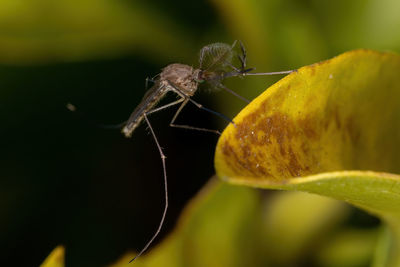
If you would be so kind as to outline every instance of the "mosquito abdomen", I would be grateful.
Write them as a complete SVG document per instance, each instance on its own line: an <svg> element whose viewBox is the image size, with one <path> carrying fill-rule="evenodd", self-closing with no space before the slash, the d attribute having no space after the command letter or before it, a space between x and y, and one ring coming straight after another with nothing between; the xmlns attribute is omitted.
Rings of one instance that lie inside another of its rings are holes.
<svg viewBox="0 0 400 267"><path fill-rule="evenodd" d="M156 82L149 90L145 95L139 105L135 109L132 113L127 121L126 125L123 127L122 132L127 138L131 137L134 131L140 124L143 120L146 113L149 111L164 97L168 90L159 82Z"/></svg>

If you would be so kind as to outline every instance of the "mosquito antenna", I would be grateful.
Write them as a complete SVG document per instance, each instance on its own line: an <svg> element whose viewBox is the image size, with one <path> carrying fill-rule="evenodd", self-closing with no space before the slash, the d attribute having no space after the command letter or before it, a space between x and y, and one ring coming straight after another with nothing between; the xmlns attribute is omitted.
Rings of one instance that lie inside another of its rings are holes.
<svg viewBox="0 0 400 267"><path fill-rule="evenodd" d="M160 232L162 227L163 226L167 211L168 207L168 195L167 178L166 165L165 161L166 157L163 152L161 147L150 123L147 117L146 113L144 113L144 118L148 126L157 146L160 156L162 160L163 172L164 181L165 199L165 204L163 213L158 227L156 231L151 238L137 255L132 259L128 262L130 263L143 254L153 242Z"/></svg>
<svg viewBox="0 0 400 267"><path fill-rule="evenodd" d="M81 117L92 125L96 127L107 129L116 129L120 128L126 124L126 121L116 124L100 124L96 122L91 118L88 116L83 112L77 109L77 108L74 104L70 103L67 103L66 106L67 109L72 112L79 114Z"/></svg>

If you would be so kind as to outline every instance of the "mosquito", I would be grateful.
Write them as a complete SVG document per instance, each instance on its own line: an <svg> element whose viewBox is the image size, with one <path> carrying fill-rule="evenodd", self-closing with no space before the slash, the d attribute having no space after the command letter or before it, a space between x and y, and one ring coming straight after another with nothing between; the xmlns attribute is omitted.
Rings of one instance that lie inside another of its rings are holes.
<svg viewBox="0 0 400 267"><path fill-rule="evenodd" d="M215 43L204 46L200 51L199 60L199 68L196 69L188 65L177 63L171 64L165 67L155 80L151 80L154 84L146 93L142 100L132 113L121 131L127 138L131 137L135 129L140 125L142 121L145 121L155 142L161 158L163 170L165 202L162 216L157 229L153 235L141 250L129 263L133 261L144 253L161 231L166 215L168 207L168 194L166 164L165 160L166 158L148 118L149 115L173 106L181 104L170 122L169 126L173 127L206 132L211 132L220 135L220 131L186 125L175 124L175 121L182 110L189 102L193 104L198 108L214 114L222 118L228 122L234 124L232 120L220 113L214 111L205 107L191 98L196 92L200 83L207 83L211 88L218 89L223 89L248 103L251 102L239 95L222 84L223 80L230 77L241 77L253 75L269 75L288 74L296 70L261 73L252 73L253 68L247 68L246 64L247 56L245 48L243 44L239 42L240 50L238 53L235 49L237 41L230 45L223 43ZM155 107L159 102L168 92L172 92L176 94L178 98L177 100L156 108ZM235 66L235 62L239 62L239 67ZM146 86L149 80L146 79Z"/></svg>

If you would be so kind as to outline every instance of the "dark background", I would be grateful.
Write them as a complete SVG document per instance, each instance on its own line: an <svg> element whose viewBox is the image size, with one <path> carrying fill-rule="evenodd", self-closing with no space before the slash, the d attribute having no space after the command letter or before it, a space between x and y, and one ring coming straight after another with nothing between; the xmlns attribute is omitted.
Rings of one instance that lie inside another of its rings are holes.
<svg viewBox="0 0 400 267"><path fill-rule="evenodd" d="M266 1L258 4L253 3L235 13L230 9L241 1L147 1L142 3L135 1L90 1L85 7L78 1L37 1L22 6L0 3L0 78L0 156L0 266L38 266L56 245L63 244L67 247L66 266L101 266L112 262L129 250L140 250L157 227L163 207L163 190L161 161L153 140L144 124L137 129L131 139L124 138L118 129L103 129L98 124L115 124L127 119L144 94L145 78L153 76L169 63L178 62L196 66L199 48L211 42L231 42L240 38L248 48L249 64L261 71L275 71L295 68L329 58L350 49L365 48L399 51L400 39L398 32L400 21L393 13L400 5L395 1ZM217 135L169 128L168 124L174 113L172 109L151 116L151 122L167 157L167 168L169 183L170 207L165 226L160 236L165 236L174 224L183 206L213 174L213 156ZM246 104L223 92L199 92L194 99L208 107L232 117ZM227 81L227 85L244 96L252 99L280 77L249 77L244 80ZM179 122L193 125L222 130L227 122L189 105L182 113ZM77 106L80 112L70 113L64 106L70 102Z"/></svg>

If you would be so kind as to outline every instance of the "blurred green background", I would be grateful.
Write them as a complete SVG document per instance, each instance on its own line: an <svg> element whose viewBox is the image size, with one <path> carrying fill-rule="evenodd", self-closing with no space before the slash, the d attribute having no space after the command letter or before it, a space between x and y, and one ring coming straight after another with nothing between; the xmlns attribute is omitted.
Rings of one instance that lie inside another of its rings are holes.
<svg viewBox="0 0 400 267"><path fill-rule="evenodd" d="M56 245L65 244L67 251L66 266L102 266L115 260L126 251L140 249L157 226L163 207L162 169L158 152L145 126L141 126L130 139L124 138L117 129L101 129L96 124L113 124L126 120L145 92L145 78L154 76L167 64L177 62L197 66L198 51L202 46L214 42L232 43L239 38L248 49L248 65L260 71L276 71L296 68L332 57L347 50L359 48L400 51L400 2L395 0L318 1L314 0L291 1L221 0L198 1L68 0L51 1L47 0L0 0L0 125L1 139L0 214L0 266L38 266ZM213 151L218 137L214 135L168 128L174 109L151 116L151 121L167 156L167 169L169 178L170 208L162 236L169 232L186 201L196 193L213 173ZM194 98L203 105L232 117L246 104L223 92L200 92ZM227 81L226 85L249 99L254 98L280 77L248 77ZM218 118L192 107L186 107L179 122L222 130L226 123ZM351 222L366 227L377 224L376 220L355 210ZM83 114L69 112L64 106L69 102L74 103Z"/></svg>

